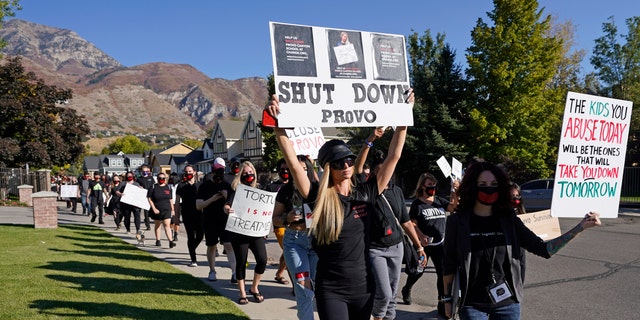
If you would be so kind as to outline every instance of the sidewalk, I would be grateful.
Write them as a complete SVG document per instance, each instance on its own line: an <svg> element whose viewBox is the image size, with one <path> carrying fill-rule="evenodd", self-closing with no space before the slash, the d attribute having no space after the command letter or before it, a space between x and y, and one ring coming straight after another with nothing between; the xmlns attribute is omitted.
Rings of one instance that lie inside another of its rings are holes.
<svg viewBox="0 0 640 320"><path fill-rule="evenodd" d="M153 230L145 232L146 240L146 246L138 246L138 248L147 252L179 269L200 279L219 293L236 303L239 296L237 285L229 282L231 275L226 256L222 254L222 246L218 245L220 256L216 258L216 268L218 281L212 282L207 280L208 272L208 266L206 258L206 247L203 240L197 250L199 267L188 267L190 260L186 244L186 239L182 228L175 247L170 250L163 231L161 239L162 247L155 247L155 238ZM283 285L276 282L274 278L281 250L272 232L267 239L268 264L260 285L260 290L266 300L262 303L255 303L252 298L247 305L236 305L252 319L297 320L295 299L291 292L291 284ZM127 234L124 228L116 232L112 216L105 217L105 224L90 223L90 217L75 213L66 208L64 202L58 202L58 224L74 224L93 225L104 229L113 235L122 239L126 242L136 246L135 234ZM403 304L399 299L397 307L397 319L417 320L438 319L436 312L433 307L414 304L409 306ZM6 207L0 206L0 224L22 224L33 225L33 210L29 207ZM250 287L250 280L253 276L253 255L249 254L250 266L247 271L247 292Z"/></svg>

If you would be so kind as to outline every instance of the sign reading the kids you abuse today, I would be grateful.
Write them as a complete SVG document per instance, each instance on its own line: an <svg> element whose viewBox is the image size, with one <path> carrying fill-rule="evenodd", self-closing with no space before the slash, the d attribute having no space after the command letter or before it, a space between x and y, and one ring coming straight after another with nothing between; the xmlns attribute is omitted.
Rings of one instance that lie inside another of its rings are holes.
<svg viewBox="0 0 640 320"><path fill-rule="evenodd" d="M602 218L616 218L618 213L627 143L632 112L632 102L571 92L568 92L566 102L557 161L551 211L553 217L582 217L590 211L598 212Z"/></svg>

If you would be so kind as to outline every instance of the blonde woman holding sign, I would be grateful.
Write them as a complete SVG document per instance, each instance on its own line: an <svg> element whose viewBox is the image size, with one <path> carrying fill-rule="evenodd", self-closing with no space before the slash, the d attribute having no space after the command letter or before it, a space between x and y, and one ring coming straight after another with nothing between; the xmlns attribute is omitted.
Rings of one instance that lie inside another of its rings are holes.
<svg viewBox="0 0 640 320"><path fill-rule="evenodd" d="M258 288L262 276L266 269L267 257L265 237L259 237L249 236L231 232L231 242L236 260L236 268L235 272L240 292L239 304L248 304L245 286L245 282L247 259L249 249L253 253L256 261L256 265L254 269L254 275L251 288L249 292L253 297L255 302L259 303L265 300ZM252 163L248 161L244 161L241 165L240 173L232 181L231 188L235 191L240 183L255 188L257 187L256 171ZM224 207L225 213L230 214L235 211L231 208L236 193L232 193Z"/></svg>
<svg viewBox="0 0 640 320"><path fill-rule="evenodd" d="M300 194L305 202L314 204L310 233L313 247L318 256L315 292L318 312L320 319L356 319L369 320L371 315L375 286L369 259L369 220L376 199L389 182L401 154L406 137L406 126L397 128L392 138L387 157L375 177L362 184L357 184L354 173L354 162L356 157L344 142L339 140L332 140L324 144L319 151L318 158L319 165L325 170L320 183L312 183L298 160L288 137L283 128L275 128L276 138ZM274 94L266 109L271 116L277 117L279 110L279 101ZM409 93L409 99L413 104L413 94Z"/></svg>

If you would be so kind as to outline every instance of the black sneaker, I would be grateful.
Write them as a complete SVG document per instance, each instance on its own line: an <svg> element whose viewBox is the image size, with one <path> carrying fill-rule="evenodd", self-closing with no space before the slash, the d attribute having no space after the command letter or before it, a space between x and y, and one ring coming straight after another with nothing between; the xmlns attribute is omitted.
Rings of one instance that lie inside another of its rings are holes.
<svg viewBox="0 0 640 320"><path fill-rule="evenodd" d="M174 232L173 241L176 241L177 243L178 239L178 233L176 232L175 234Z"/></svg>
<svg viewBox="0 0 640 320"><path fill-rule="evenodd" d="M235 276L235 274L232 274L232 276L230 280L230 283L233 284L237 284L238 282Z"/></svg>
<svg viewBox="0 0 640 320"><path fill-rule="evenodd" d="M155 246L156 245L157 246L161 246L161 241L160 240L156 240Z"/></svg>
<svg viewBox="0 0 640 320"><path fill-rule="evenodd" d="M169 248L172 248L176 246L175 242L174 241L170 241L169 244Z"/></svg>
<svg viewBox="0 0 640 320"><path fill-rule="evenodd" d="M401 291L402 295L402 299L405 305L410 305L412 304L411 294L411 290L406 287L403 287Z"/></svg>
<svg viewBox="0 0 640 320"><path fill-rule="evenodd" d="M93 215L91 219L92 224L94 221L95 223L95 221L97 217L96 215Z"/></svg>

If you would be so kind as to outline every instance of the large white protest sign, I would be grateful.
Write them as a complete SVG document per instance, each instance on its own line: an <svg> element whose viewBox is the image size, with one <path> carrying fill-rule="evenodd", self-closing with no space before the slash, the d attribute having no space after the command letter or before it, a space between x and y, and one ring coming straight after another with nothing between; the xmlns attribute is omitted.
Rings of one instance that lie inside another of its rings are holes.
<svg viewBox="0 0 640 320"><path fill-rule="evenodd" d="M460 180L462 177L462 163L458 160L456 158L452 158L451 172L452 178Z"/></svg>
<svg viewBox="0 0 640 320"><path fill-rule="evenodd" d="M226 230L240 234L257 237L265 236L270 232L272 224L272 218L277 192L270 192L239 184L236 189L235 195L232 206L234 212L230 214L227 221Z"/></svg>
<svg viewBox="0 0 640 320"><path fill-rule="evenodd" d="M317 159L319 149L325 142L324 135L319 127L298 127L300 128L286 129L285 131L297 155L308 155L313 159Z"/></svg>
<svg viewBox="0 0 640 320"><path fill-rule="evenodd" d="M74 198L78 197L78 185L61 185L60 197L63 198Z"/></svg>
<svg viewBox="0 0 640 320"><path fill-rule="evenodd" d="M374 127L387 125L396 126L413 126L413 116L412 107L404 101L408 97L405 93L409 88L408 66L404 36L400 35L326 28L270 22L270 29L275 87L280 104L280 113L278 117L278 126L290 128L306 126L315 127Z"/></svg>
<svg viewBox="0 0 640 320"><path fill-rule="evenodd" d="M120 200L122 202L146 210L150 210L150 205L148 201L147 194L147 190L141 187L136 186L131 184L127 184L123 190L123 194Z"/></svg>
<svg viewBox="0 0 640 320"><path fill-rule="evenodd" d="M551 210L551 215L555 217L582 217L590 211L598 212L604 218L616 218L618 213L622 179L633 102L570 92L567 96L556 169Z"/></svg>

